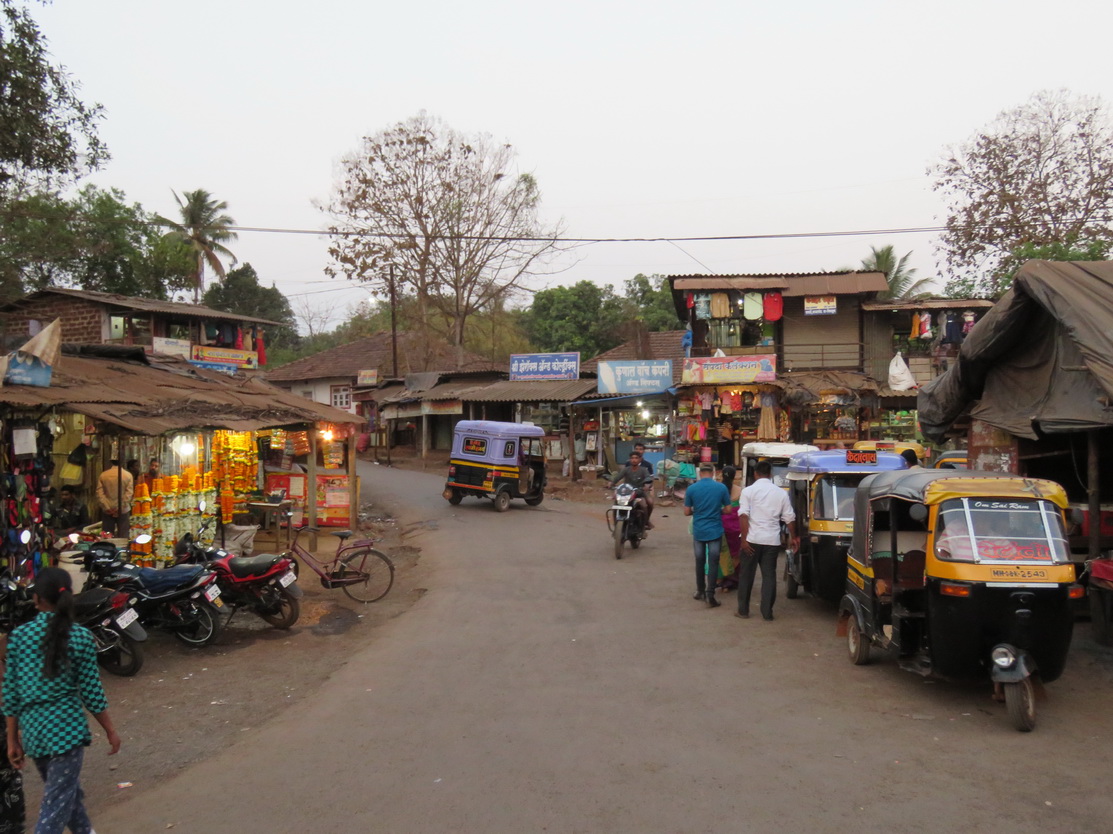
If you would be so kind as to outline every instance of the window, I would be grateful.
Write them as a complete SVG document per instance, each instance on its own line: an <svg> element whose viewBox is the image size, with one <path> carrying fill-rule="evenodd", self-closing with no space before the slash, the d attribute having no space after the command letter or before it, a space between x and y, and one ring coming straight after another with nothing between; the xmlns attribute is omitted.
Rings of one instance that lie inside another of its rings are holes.
<svg viewBox="0 0 1113 834"><path fill-rule="evenodd" d="M301 396L312 401L314 399L312 390L302 390L300 393Z"/></svg>
<svg viewBox="0 0 1113 834"><path fill-rule="evenodd" d="M816 488L813 517L818 520L852 520L854 516L854 497L858 485L865 476L856 474L846 475L829 474L822 477Z"/></svg>
<svg viewBox="0 0 1113 834"><path fill-rule="evenodd" d="M1064 563L1070 559L1061 515L1051 502L1039 500L1011 500L963 498L946 500L941 507L936 528L936 554L942 559L977 562Z"/></svg>
<svg viewBox="0 0 1113 834"><path fill-rule="evenodd" d="M349 410L351 403L351 385L343 385L339 386L330 386L330 397L332 406L344 410Z"/></svg>

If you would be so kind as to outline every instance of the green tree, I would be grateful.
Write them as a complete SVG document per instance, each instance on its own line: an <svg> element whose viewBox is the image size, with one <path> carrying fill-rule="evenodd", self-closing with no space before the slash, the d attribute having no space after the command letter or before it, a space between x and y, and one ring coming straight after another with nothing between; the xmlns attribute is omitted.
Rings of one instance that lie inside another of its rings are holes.
<svg viewBox="0 0 1113 834"><path fill-rule="evenodd" d="M686 325L678 319L673 301L671 289L665 277L661 275L646 276L640 273L624 282L625 297L632 307L631 318L642 321L649 332L669 331L683 329Z"/></svg>
<svg viewBox="0 0 1113 834"><path fill-rule="evenodd" d="M622 343L627 330L629 308L624 299L616 294L610 286L601 287L585 279L569 287L558 287L537 292L524 317L524 327L539 350L550 352L564 352L579 351L582 359L591 358Z"/></svg>
<svg viewBox="0 0 1113 834"><path fill-rule="evenodd" d="M86 105L78 97L78 87L62 66L50 64L46 40L26 9L18 7L13 0L0 0L0 202L30 190L52 190L64 186L86 172L95 169L108 159L107 150L97 137L96 127L103 115L100 105Z"/></svg>
<svg viewBox="0 0 1113 834"><path fill-rule="evenodd" d="M211 308L254 318L260 318L281 323L280 327L266 329L266 348L286 348L295 345L298 340L296 318L289 302L285 295L273 285L269 288L260 285L256 271L248 262L239 267L228 271L223 279L210 285L204 296L204 304Z"/></svg>
<svg viewBox="0 0 1113 834"><path fill-rule="evenodd" d="M919 279L915 277L916 269L907 267L912 254L910 252L899 258L895 254L894 248L891 244L880 248L872 247L870 255L861 262L861 270L885 273L889 291L877 294L879 298L890 300L904 300L911 299L924 295L931 283L930 279Z"/></svg>
<svg viewBox="0 0 1113 834"><path fill-rule="evenodd" d="M237 234L229 228L235 225L234 219L224 212L229 208L226 202L217 200L206 190L198 189L194 191L187 191L180 197L176 192L172 192L178 204L181 218L180 222L159 215L157 221L172 228L168 235L187 244L194 254L195 266L193 277L194 302L198 303L204 292L204 275L207 264L221 279L227 275L220 256L228 257L234 265L237 257L222 244L238 239Z"/></svg>
<svg viewBox="0 0 1113 834"><path fill-rule="evenodd" d="M1009 288L1001 280L1016 271L1011 254L1020 247L1061 245L1070 248L1109 244L1113 237L1113 124L1101 99L1082 96L1073 97L1064 90L1036 92L1026 103L999 114L995 120L961 146L947 149L945 157L929 172L935 174L935 187L947 201L947 220L939 248L949 269L948 295L970 286L978 295L995 296Z"/></svg>

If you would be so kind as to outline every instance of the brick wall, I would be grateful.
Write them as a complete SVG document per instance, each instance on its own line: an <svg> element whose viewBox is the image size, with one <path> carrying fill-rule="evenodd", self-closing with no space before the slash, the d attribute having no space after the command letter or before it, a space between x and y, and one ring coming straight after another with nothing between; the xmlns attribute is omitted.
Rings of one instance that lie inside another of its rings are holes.
<svg viewBox="0 0 1113 834"><path fill-rule="evenodd" d="M60 296L50 296L31 301L19 302L15 310L3 315L6 334L10 336L29 336L29 321L37 320L45 327L58 317L62 322L62 342L83 344L100 344L102 340L102 323L105 315L103 305L85 300Z"/></svg>

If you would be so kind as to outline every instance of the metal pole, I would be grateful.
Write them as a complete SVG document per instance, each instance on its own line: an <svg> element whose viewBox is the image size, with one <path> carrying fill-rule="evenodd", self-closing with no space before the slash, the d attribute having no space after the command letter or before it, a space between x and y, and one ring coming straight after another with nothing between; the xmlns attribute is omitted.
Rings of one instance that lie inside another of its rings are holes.
<svg viewBox="0 0 1113 834"><path fill-rule="evenodd" d="M1097 429L1092 429L1087 432L1088 440L1088 469L1087 480L1089 523L1089 537L1088 558L1092 560L1100 557L1101 510L1101 501L1099 477L1099 433Z"/></svg>
<svg viewBox="0 0 1113 834"><path fill-rule="evenodd" d="M396 322L396 297L394 273L394 267L392 263L389 268L390 297L391 319L392 352L393 368L393 378L398 379L397 331Z"/></svg>

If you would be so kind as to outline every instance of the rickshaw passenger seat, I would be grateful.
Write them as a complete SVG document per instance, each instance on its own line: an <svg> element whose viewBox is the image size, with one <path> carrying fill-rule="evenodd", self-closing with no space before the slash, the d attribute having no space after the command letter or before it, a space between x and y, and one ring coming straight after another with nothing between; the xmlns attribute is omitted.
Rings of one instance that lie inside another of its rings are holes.
<svg viewBox="0 0 1113 834"><path fill-rule="evenodd" d="M922 549L913 549L901 553L898 557L898 578L902 589L916 589L925 587L925 580L924 573L926 565L926 552Z"/></svg>

